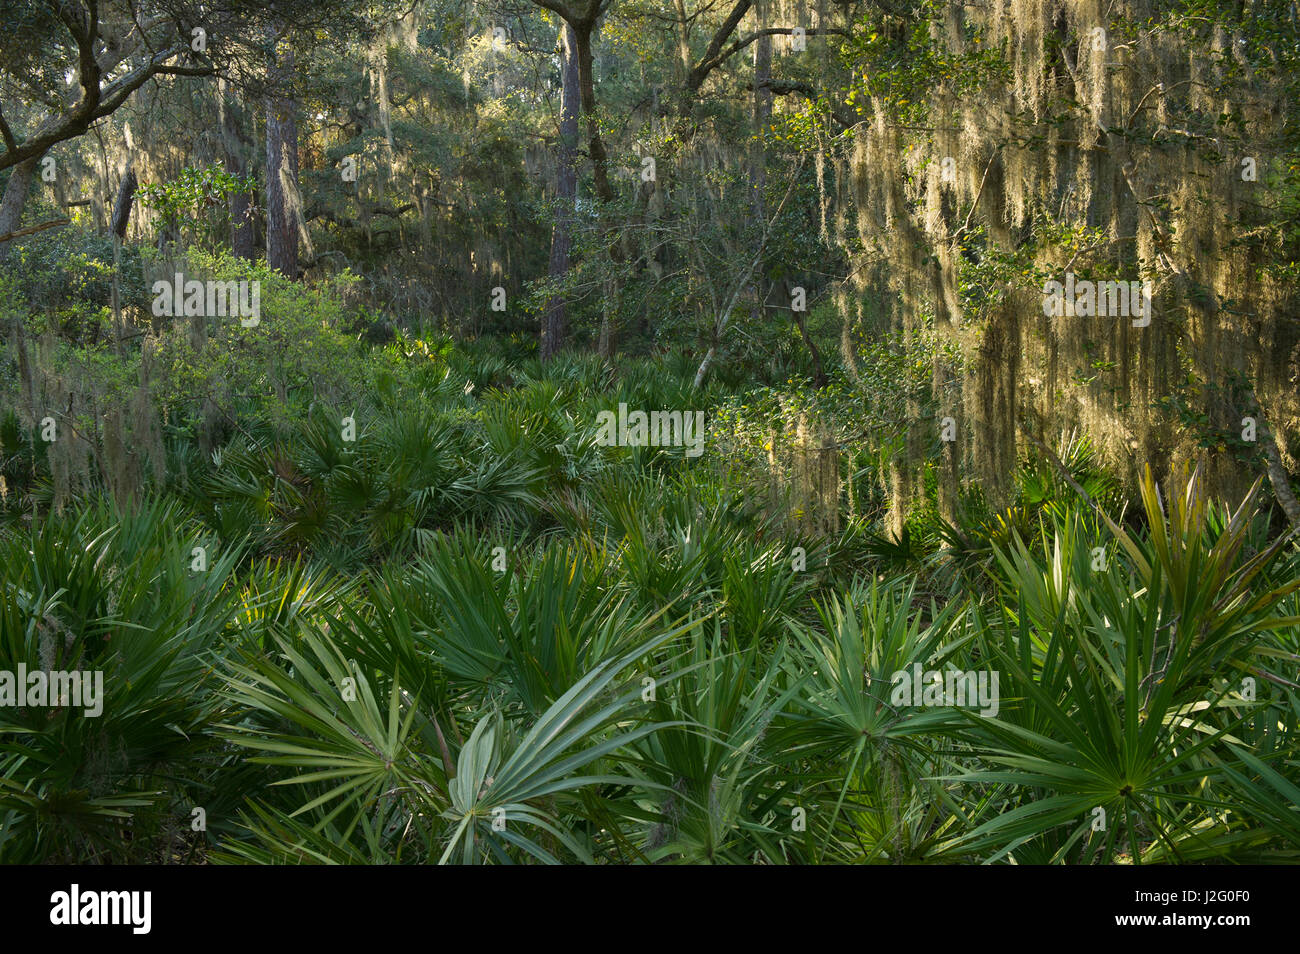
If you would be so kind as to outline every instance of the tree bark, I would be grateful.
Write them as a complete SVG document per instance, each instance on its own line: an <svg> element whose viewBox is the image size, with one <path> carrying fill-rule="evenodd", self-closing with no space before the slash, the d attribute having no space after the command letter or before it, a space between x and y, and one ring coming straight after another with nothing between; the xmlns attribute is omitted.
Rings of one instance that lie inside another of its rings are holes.
<svg viewBox="0 0 1300 954"><path fill-rule="evenodd" d="M248 174L250 141L245 128L243 111L236 96L223 79L218 86L217 100L222 130L221 138L226 168L232 175L242 177ZM229 195L228 208L230 219L230 239L233 256L250 261L255 257L255 234L252 195L246 191Z"/></svg>
<svg viewBox="0 0 1300 954"><path fill-rule="evenodd" d="M110 225L110 231L116 235L119 240L125 239L134 200L134 196L138 186L138 179L132 167L128 166L120 184L113 210Z"/></svg>
<svg viewBox="0 0 1300 954"><path fill-rule="evenodd" d="M17 238L37 233L48 229L60 227L70 223L70 219L64 217L6 233L0 234L0 243L4 243Z"/></svg>
<svg viewBox="0 0 1300 954"><path fill-rule="evenodd" d="M607 168L608 164L606 149L602 139L596 113L591 35L594 29L594 21L587 23L581 23L574 26L574 36L578 63L580 95L583 113L587 119L588 151L592 161L594 186L597 197L604 203L614 200L615 194L609 181Z"/></svg>
<svg viewBox="0 0 1300 954"><path fill-rule="evenodd" d="M613 354L613 343L610 316L613 305L617 297L617 282L610 278L606 283L609 289L604 296L605 306L602 313L599 331L597 353L600 358L607 361L611 359Z"/></svg>
<svg viewBox="0 0 1300 954"><path fill-rule="evenodd" d="M761 226L766 216L765 200L766 172L762 136L769 123L772 112L773 96L770 89L772 49L770 36L762 36L755 44L754 61L753 106L754 140L751 149L749 176L753 222ZM756 321L762 318L767 298L768 284L761 273L755 283L752 316ZM757 8L759 28L765 26L765 7L761 3Z"/></svg>
<svg viewBox="0 0 1300 954"><path fill-rule="evenodd" d="M720 63L723 56L722 48L727 38L733 34L746 14L753 5L752 0L737 0L723 22L711 38L707 49L702 59L688 74L685 84L686 101L689 102L699 90L710 72ZM737 44L733 44L732 54L740 48Z"/></svg>
<svg viewBox="0 0 1300 954"><path fill-rule="evenodd" d="M36 156L16 165L11 174L0 203L0 236L5 236L7 240L0 240L0 261L4 260L10 247L9 234L18 231L18 227L30 188L35 176L37 163L40 157Z"/></svg>
<svg viewBox="0 0 1300 954"><path fill-rule="evenodd" d="M298 277L298 223L290 198L296 185L298 172L298 149L296 115L296 101L285 91L293 68L293 51L287 48L283 53L274 52L270 71L273 90L267 101L267 220L266 243L268 264L291 279Z"/></svg>
<svg viewBox="0 0 1300 954"><path fill-rule="evenodd" d="M1276 499L1293 529L1300 530L1300 505L1291 488L1289 475L1282 463L1274 436L1261 414L1261 425L1258 430L1264 456L1266 471Z"/></svg>
<svg viewBox="0 0 1300 954"><path fill-rule="evenodd" d="M578 118L580 95L579 70L575 32L571 24L565 23L560 32L563 46L563 63L558 154L557 193L557 217L553 230L549 266L549 276L552 282L562 281L568 273L572 246L577 188L576 152L579 135ZM551 358L564 347L568 334L567 305L564 294L554 294L546 305L542 320L540 354L543 359Z"/></svg>
<svg viewBox="0 0 1300 954"><path fill-rule="evenodd" d="M123 355L123 342L124 332L122 320L119 282L121 263L121 244L126 235L138 182L133 167L128 166L119 187L110 222L110 230L113 237L114 263L111 297L113 319L115 352L120 359Z"/></svg>

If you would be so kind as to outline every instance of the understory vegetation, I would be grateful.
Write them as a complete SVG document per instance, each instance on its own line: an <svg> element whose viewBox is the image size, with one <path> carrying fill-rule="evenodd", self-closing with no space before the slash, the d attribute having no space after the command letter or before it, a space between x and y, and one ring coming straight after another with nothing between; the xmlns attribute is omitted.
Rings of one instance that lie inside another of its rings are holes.
<svg viewBox="0 0 1300 954"><path fill-rule="evenodd" d="M1095 466L1085 441L1064 442L1059 470L1039 459L1022 462L1015 506L993 513L971 494L958 524L919 512L900 539L880 535L879 470L849 473L858 504L834 532L804 519L820 502L792 468L760 476L718 452L758 434L795 442L798 424L776 429L770 410L784 390L805 395L802 414L850 396L776 384L745 399L716 384L705 452L600 446L594 421L603 407L679 407L692 369L670 357L612 367L578 356L549 364L435 340L405 339L351 356L356 392L336 381L339 406L287 422L250 404L201 439L172 424L158 438L166 482L119 503L94 486L52 509L48 456L12 418L5 425L6 522L0 533L0 634L7 668L103 670L106 690L100 718L70 707L0 709L0 862L399 863L529 861L789 863L920 862L1115 863L1294 860L1300 840L1297 753L1300 564L1258 491L1229 507L1208 499L1195 473L1162 493L1148 476L1138 508L1121 514L1114 482ZM895 672L998 672L996 711L897 702ZM341 437L344 413L355 420L355 441Z"/></svg>

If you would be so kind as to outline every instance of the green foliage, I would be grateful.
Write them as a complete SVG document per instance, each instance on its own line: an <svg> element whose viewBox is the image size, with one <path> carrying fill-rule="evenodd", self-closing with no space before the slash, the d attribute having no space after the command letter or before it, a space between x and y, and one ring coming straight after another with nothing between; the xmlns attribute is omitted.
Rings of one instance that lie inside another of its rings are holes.
<svg viewBox="0 0 1300 954"><path fill-rule="evenodd" d="M238 176L227 172L220 164L206 168L184 167L176 178L165 182L140 184L138 191L140 204L157 211L168 229L178 232L185 222L191 231L191 244L200 243L211 249L223 236L223 229L229 226L228 198L231 194L252 192L257 185L252 175Z"/></svg>
<svg viewBox="0 0 1300 954"><path fill-rule="evenodd" d="M215 696L209 655L219 649L236 607L224 583L238 556L237 550L214 555L207 573L191 572L191 548L208 543L176 504L155 502L124 512L100 503L75 516L50 517L34 530L0 536L4 581L0 596L0 668L99 672L103 689L98 716L69 705L0 707L0 857L9 862L165 862L191 856L190 808L197 803L215 808L224 776L212 773L222 754L213 732L224 711Z"/></svg>
<svg viewBox="0 0 1300 954"><path fill-rule="evenodd" d="M192 249L181 262L149 262L148 269L170 283L175 272L216 282L243 281L260 283L259 322L251 328L235 317L209 317L198 319L202 332L197 338L185 318L159 318L158 337L153 344L157 400L166 413L185 419L207 413L220 415L226 427L239 415L250 414L280 425L303 418L313 406L351 392L357 384L354 344L344 335L345 296L357 279L345 272L318 286L308 287L288 280L262 263L247 263L222 253L212 255ZM153 296L172 294L155 289Z"/></svg>
<svg viewBox="0 0 1300 954"><path fill-rule="evenodd" d="M283 432L246 411L239 431L205 460L177 427L169 454L188 471L167 481L169 499L125 508L92 496L63 516L18 509L0 533L0 668L102 669L105 712L93 718L72 707L0 707L0 856L9 861L89 860L242 863L771 863L1288 861L1295 858L1298 693L1289 673L1300 645L1299 557L1284 539L1268 540L1255 495L1223 512L1193 476L1164 502L1148 477L1140 515L1123 523L1084 504L1054 465L1023 461L1016 508L947 527L915 518L901 539L886 538L861 518L827 539L788 532L781 512L756 505L745 479L645 449L592 446L595 412L610 399L675 400L677 381L631 368L618 375L594 360L568 360L545 372L526 361L484 365L447 341L400 338L360 369L373 402L358 406L356 441L343 439L337 411L324 406ZM997 673L997 712L898 700L899 672ZM1120 498L1084 440L1064 440L1060 457L1071 477L1108 511ZM26 481L28 438L14 420L0 426L7 476ZM206 831L191 828L194 807L205 809Z"/></svg>

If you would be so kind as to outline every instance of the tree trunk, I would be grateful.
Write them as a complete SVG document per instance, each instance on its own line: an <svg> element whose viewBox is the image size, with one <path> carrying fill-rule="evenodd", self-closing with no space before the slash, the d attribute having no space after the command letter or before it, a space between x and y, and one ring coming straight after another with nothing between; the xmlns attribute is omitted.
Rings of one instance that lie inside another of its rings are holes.
<svg viewBox="0 0 1300 954"><path fill-rule="evenodd" d="M138 180L132 166L128 167L120 183L110 222L110 231L116 235L119 240L124 240L129 222L135 194L138 186Z"/></svg>
<svg viewBox="0 0 1300 954"><path fill-rule="evenodd" d="M1277 500L1293 529L1300 530L1300 505L1291 488L1289 475L1282 463L1275 439L1267 424L1262 421L1263 426L1259 428L1259 437L1264 455L1267 474Z"/></svg>
<svg viewBox="0 0 1300 954"><path fill-rule="evenodd" d="M611 325L611 315L615 313L619 292L619 282L611 271L605 279L604 297L598 342L598 356L607 361L612 360L614 349L614 340Z"/></svg>
<svg viewBox="0 0 1300 954"><path fill-rule="evenodd" d="M813 362L814 374L814 386L818 388L826 387L827 381L820 351L807 329L802 313L792 309L792 314L801 337L808 350ZM789 282L785 282L788 294L790 291Z"/></svg>
<svg viewBox="0 0 1300 954"><path fill-rule="evenodd" d="M751 149L749 176L753 221L761 228L766 216L765 200L766 172L762 136L771 120L773 97L770 87L772 50L771 37L762 35L755 43L754 60L754 83L753 116L755 137ZM761 273L755 283L755 299L751 314L756 321L763 317L769 285ZM765 5L760 3L756 9L758 16L757 25L759 29L767 28Z"/></svg>
<svg viewBox="0 0 1300 954"><path fill-rule="evenodd" d="M703 384L716 356L717 350L717 345L710 345L698 369L692 385L694 389L698 390Z"/></svg>
<svg viewBox="0 0 1300 954"><path fill-rule="evenodd" d="M250 142L245 130L244 114L236 96L223 79L219 83L217 99L221 124L221 138L226 168L230 174L241 177L248 175ZM235 257L251 261L255 256L255 236L252 195L246 191L229 195L230 237L232 252Z"/></svg>
<svg viewBox="0 0 1300 954"><path fill-rule="evenodd" d="M31 185L35 177L36 167L39 157L34 157L14 166L0 203L0 235L6 235L17 230ZM4 260L10 247L10 242L0 242L0 261Z"/></svg>
<svg viewBox="0 0 1300 954"><path fill-rule="evenodd" d="M553 229L549 268L549 276L552 282L562 281L568 273L572 245L577 187L576 152L579 134L578 117L580 94L579 73L575 32L572 26L565 23L561 30L563 45L563 74L558 151L557 200L557 218ZM564 294L554 294L547 303L542 320L540 353L543 360L552 357L564 347L568 332L566 300Z"/></svg>
<svg viewBox="0 0 1300 954"><path fill-rule="evenodd" d="M113 237L114 263L111 296L115 343L115 351L119 358L123 356L123 327L121 311L119 279L121 262L121 244L126 235L138 182L133 167L128 166L120 184L111 219L111 233Z"/></svg>
<svg viewBox="0 0 1300 954"><path fill-rule="evenodd" d="M267 260L269 265L293 280L298 274L298 223L290 199L296 187L298 168L298 149L296 115L296 102L285 90L293 69L293 51L287 48L283 53L272 53L275 60L271 67L272 92L267 101Z"/></svg>
<svg viewBox="0 0 1300 954"><path fill-rule="evenodd" d="M607 167L607 153L600 132L596 114L591 37L595 23L586 23L574 27L574 34L579 72L579 82L582 111L587 120L588 140L588 150L592 161L594 186L598 198L603 202L612 201L615 195L608 178Z"/></svg>

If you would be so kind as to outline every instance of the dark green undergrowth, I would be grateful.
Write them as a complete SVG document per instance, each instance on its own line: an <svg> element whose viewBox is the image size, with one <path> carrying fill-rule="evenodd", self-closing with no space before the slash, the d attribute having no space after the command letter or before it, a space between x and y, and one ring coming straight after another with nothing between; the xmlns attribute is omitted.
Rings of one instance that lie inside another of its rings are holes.
<svg viewBox="0 0 1300 954"><path fill-rule="evenodd" d="M12 415L0 422L5 490L0 540L0 669L102 671L102 715L69 705L0 706L0 862L275 863L589 862L604 863L1014 863L1295 862L1300 844L1299 566L1294 546L1275 530L1259 490L1229 508L1206 497L1196 474L1160 494L1148 478L1125 514L1118 486L1080 440L1059 445L1065 467L1102 507L1094 511L1047 462L1024 460L1010 509L992 509L969 487L954 525L922 499L899 538L884 533L872 492L879 466L864 452L841 493L858 495L835 529L812 531L752 468L720 451L771 432L778 392L828 412L847 397L790 383L742 393L723 380L696 394L689 360L664 355L620 364L575 356L547 365L506 349L400 336L290 415L239 394L228 418L177 405L160 442L162 477L117 500L98 481L58 502L38 432ZM596 415L619 406L704 410L710 423L704 449L601 446ZM896 694L896 674L917 671L997 675L994 705L917 704Z"/></svg>

